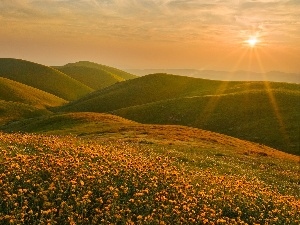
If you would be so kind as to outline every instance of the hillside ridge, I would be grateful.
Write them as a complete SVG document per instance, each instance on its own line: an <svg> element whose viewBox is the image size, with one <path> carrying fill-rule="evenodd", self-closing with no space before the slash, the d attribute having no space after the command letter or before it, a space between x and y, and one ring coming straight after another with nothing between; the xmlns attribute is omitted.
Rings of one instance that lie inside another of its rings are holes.
<svg viewBox="0 0 300 225"><path fill-rule="evenodd" d="M72 112L109 112L141 123L176 124L190 126L225 134L271 146L275 148L295 154L299 154L297 149L299 145L297 138L298 128L294 121L299 121L299 108L298 99L300 95L300 84L295 84L272 82L239 82L217 81L193 78L164 74L152 74L143 77L119 83L89 94L78 100L70 103L60 108L61 111Z"/></svg>
<svg viewBox="0 0 300 225"><path fill-rule="evenodd" d="M77 99L93 91L94 90L72 78L65 74L53 68L49 67L39 64L24 60L19 59L5 58L0 58L0 77L7 78L33 87L57 96L66 100L69 101Z"/></svg>

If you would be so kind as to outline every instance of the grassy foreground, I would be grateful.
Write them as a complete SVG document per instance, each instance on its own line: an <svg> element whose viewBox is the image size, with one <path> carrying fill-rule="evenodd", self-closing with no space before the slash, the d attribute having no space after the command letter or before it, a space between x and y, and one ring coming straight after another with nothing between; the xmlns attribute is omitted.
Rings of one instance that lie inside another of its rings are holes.
<svg viewBox="0 0 300 225"><path fill-rule="evenodd" d="M298 224L300 220L300 200L298 171L299 163L291 158L271 158L257 154L236 154L229 147L221 149L219 144L201 145L192 148L188 145L169 145L146 142L132 142L110 141L93 137L82 139L72 136L63 136L28 134L10 134L0 133L0 224L247 224Z"/></svg>

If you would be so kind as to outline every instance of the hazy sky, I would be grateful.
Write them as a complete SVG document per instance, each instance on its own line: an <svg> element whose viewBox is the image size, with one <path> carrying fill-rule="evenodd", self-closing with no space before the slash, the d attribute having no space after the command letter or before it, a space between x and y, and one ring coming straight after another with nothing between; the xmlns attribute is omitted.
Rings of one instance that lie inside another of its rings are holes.
<svg viewBox="0 0 300 225"><path fill-rule="evenodd" d="M300 72L300 0L153 0L0 0L0 57L7 57L20 58L48 65L58 65L81 60L87 60L122 68L186 68L228 70L234 70L243 69L257 71L279 70L289 72ZM255 47L250 47L246 40L255 35L259 41Z"/></svg>

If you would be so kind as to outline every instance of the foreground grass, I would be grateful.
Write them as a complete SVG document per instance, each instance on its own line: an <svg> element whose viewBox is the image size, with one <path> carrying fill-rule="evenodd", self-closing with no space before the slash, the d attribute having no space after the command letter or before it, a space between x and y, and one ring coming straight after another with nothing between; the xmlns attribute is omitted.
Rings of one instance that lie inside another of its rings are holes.
<svg viewBox="0 0 300 225"><path fill-rule="evenodd" d="M186 159L178 157L179 152L173 147L159 147L154 144L141 144L115 141L99 143L96 138L84 139L68 136L59 136L19 134L8 134L0 133L0 224L247 224L298 224L300 219L299 209L300 205L299 195L289 191L283 193L254 176L243 176L238 173L227 174L221 170L214 171L215 165L206 167L192 164L199 161L190 158L193 152L187 152ZM283 171L296 173L297 167L283 168Z"/></svg>

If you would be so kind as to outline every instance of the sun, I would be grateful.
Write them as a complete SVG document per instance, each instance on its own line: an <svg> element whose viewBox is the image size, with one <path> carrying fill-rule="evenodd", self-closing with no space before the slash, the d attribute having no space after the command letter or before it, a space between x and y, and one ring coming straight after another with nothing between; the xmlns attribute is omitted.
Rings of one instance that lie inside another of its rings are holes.
<svg viewBox="0 0 300 225"><path fill-rule="evenodd" d="M259 41L257 37L251 37L247 40L246 41L249 45L251 47L255 47Z"/></svg>

